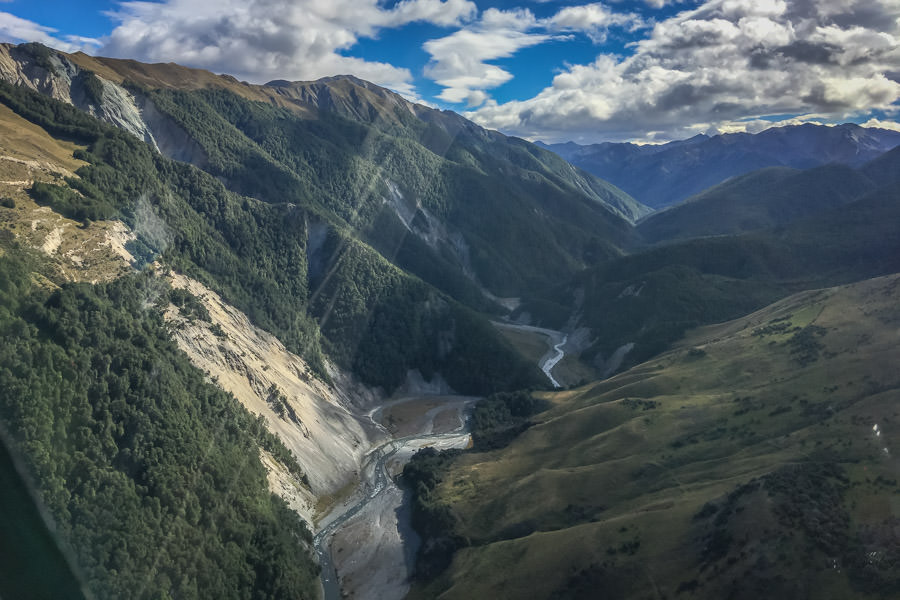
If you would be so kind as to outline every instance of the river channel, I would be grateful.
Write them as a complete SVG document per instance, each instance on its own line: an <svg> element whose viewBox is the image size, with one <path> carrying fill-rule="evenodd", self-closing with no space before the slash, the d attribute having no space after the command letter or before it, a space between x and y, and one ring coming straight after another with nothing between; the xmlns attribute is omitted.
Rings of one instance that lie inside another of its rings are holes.
<svg viewBox="0 0 900 600"><path fill-rule="evenodd" d="M568 334L555 330L527 325L523 325L505 322L493 321L494 325L501 328L537 334L546 337L550 349L544 354L538 362L538 366L544 373L553 386L556 388L562 387L552 374L552 369L564 358L565 354L563 348L568 341Z"/></svg>
<svg viewBox="0 0 900 600"><path fill-rule="evenodd" d="M429 407L410 435L398 436L372 449L364 461L360 477L361 482L355 494L335 507L319 521L319 531L314 537L314 546L322 568L321 578L324 600L340 600L342 596L342 581L345 593L348 587L355 597L382 600L402 599L406 594L415 548L410 545L409 538L414 536L408 511L402 510L403 494L394 481L393 475L421 448L432 446L440 450L469 447L470 439L466 414L477 399L454 397L440 404L441 408ZM502 324L504 326L547 336L551 348L537 363L555 388L561 387L551 371L564 358L568 335L558 331L529 326ZM452 431L434 433L437 414L442 411L457 411L459 427ZM383 429L382 418L384 411L404 403L429 402L421 397L393 401L371 411L368 416L376 427ZM352 528L362 529L351 534L335 549L335 540ZM343 564L339 577L334 558L345 551L341 556Z"/></svg>
<svg viewBox="0 0 900 600"><path fill-rule="evenodd" d="M314 538L314 546L322 568L321 579L325 600L337 600L341 598L341 580L349 574L343 568L339 578L335 563L336 556L335 541L345 528L358 523L353 519L364 512L360 519L391 513L396 515L395 521L386 523L377 517L377 523L364 523L372 529L388 527L400 530L386 532L396 542L385 553L379 548L373 548L381 564L371 568L392 571L394 577L367 588L374 598L402 597L408 587L407 581L410 565L410 548L403 546L411 528L408 512L399 510L403 495L391 476L421 448L431 446L441 450L468 447L470 440L467 421L463 415L475 399L468 398L448 403L448 410L459 410L459 427L454 431L434 434L434 415L427 419L422 432L390 440L374 448L367 456L361 471L361 483L356 493L348 500L334 507L319 523L321 528ZM373 537L377 542L379 535L369 535L366 540L371 544ZM353 565L362 568L368 565Z"/></svg>

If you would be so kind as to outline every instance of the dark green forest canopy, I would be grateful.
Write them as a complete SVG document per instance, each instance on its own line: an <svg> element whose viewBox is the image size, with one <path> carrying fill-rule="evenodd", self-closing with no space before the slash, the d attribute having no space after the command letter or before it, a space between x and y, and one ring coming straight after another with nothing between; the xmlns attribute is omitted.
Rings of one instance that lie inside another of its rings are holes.
<svg viewBox="0 0 900 600"><path fill-rule="evenodd" d="M871 184L863 182L855 199L783 225L745 233L680 240L636 250L631 254L581 271L569 284L527 301L520 310L529 310L550 326L563 326L574 290L584 293L583 324L591 328L598 340L582 357L590 359L597 355L607 358L618 348L629 343L636 344L625 362L628 367L660 353L692 327L734 319L797 291L837 285L900 271L900 185L894 183L872 190Z"/></svg>
<svg viewBox="0 0 900 600"><path fill-rule="evenodd" d="M558 282L592 261L618 254L617 248L631 240L632 232L626 221L609 210L604 201L633 201L620 191L597 180L575 181L572 168L556 156L522 142L471 126L449 132L397 108L393 118L356 121L322 109L312 118L302 118L287 109L245 99L225 90L208 89L199 91L143 90L150 100L201 145L208 154L206 170L225 179L231 189L271 202L290 202L337 217L396 264L452 293L456 288L444 288L439 277L430 277L429 269L406 254L390 252L410 233L402 230L390 241L378 225L392 210L384 200L399 192L415 214L417 206L454 228L469 248L468 265L452 252L451 242L421 248L434 261L443 256L457 262L456 268L471 268L484 286L501 295Z"/></svg>
<svg viewBox="0 0 900 600"><path fill-rule="evenodd" d="M35 198L72 217L85 219L119 214L139 236L130 250L145 264L161 256L166 265L202 281L248 315L253 322L278 336L290 349L306 358L322 378L327 378L322 359L323 344L341 367L355 370L365 382L392 390L403 382L408 369L442 373L455 389L474 394L537 385L542 381L538 370L525 364L481 316L437 292L426 283L397 269L363 242L334 216L323 216L324 208L304 208L302 198L268 196L265 202L229 191L215 177L194 167L165 158L129 134L97 122L72 107L0 81L0 100L47 129L77 130L89 147L77 156L89 163L66 182L76 192L59 186L39 185L32 192ZM327 231L329 243L313 252L306 244L313 226ZM265 169L278 167L270 161L252 171L256 181L273 181ZM434 281L450 268L423 267ZM307 261L315 259L326 269L320 273L311 272ZM474 297L476 293L457 279L456 287ZM222 125L222 138L227 141L229 128ZM235 141L234 146L245 147L249 142ZM228 153L237 165L245 165Z"/></svg>
<svg viewBox="0 0 900 600"><path fill-rule="evenodd" d="M290 463L289 452L231 396L209 383L170 339L154 302L168 292L152 275L136 275L105 285L68 284L52 294L32 285L30 272L41 267L19 251L8 250L0 262L0 416L39 487L39 494L91 591L99 598L185 598L315 597L318 568L306 546L312 537L297 515L268 490L264 468L257 457L260 445Z"/></svg>

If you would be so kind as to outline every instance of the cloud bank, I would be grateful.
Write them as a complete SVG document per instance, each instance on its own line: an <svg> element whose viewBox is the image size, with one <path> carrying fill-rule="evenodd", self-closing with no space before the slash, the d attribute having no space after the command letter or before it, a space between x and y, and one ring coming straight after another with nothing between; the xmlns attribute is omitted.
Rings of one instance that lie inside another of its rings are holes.
<svg viewBox="0 0 900 600"><path fill-rule="evenodd" d="M413 93L412 76L408 68L341 55L340 51L354 46L360 37L373 37L382 29L399 27L412 22L425 22L446 27L458 25L476 15L477 7L470 0L402 0L390 9L382 8L377 0L218 0L209 4L189 0L167 0L161 3L136 1L124 2L111 16L119 23L101 50L104 54L151 62L175 61L233 75L257 83L274 79L307 80L337 74L351 74L406 93Z"/></svg>
<svg viewBox="0 0 900 600"><path fill-rule="evenodd" d="M635 30L644 26L643 20L635 13L615 13L601 3L564 7L551 17L539 19L528 9L501 10L492 8L485 11L478 21L445 37L426 42L424 48L432 57L424 71L424 75L444 88L437 98L452 103L465 103L470 107L479 106L489 100L488 90L498 87L513 78L513 73L487 61L512 57L518 50L553 40L565 39L575 33L586 34L596 43L604 41L610 27L617 27Z"/></svg>
<svg viewBox="0 0 900 600"><path fill-rule="evenodd" d="M258 84L272 79L307 80L346 72L396 90L415 101L423 77L437 84L436 100L467 109L466 116L487 127L533 139L590 142L608 140L663 141L687 137L699 132L757 131L774 123L856 121L889 123L900 110L900 0L610 0L577 4L560 0L532 0L481 11L473 0L219 0L211 4L194 0L126 1L110 14L116 28L101 40L72 36L0 11L0 39L39 41L65 51L78 50L151 62L175 62L230 74ZM569 63L560 64L551 85L533 97L499 103L490 95L516 77L528 77L528 61L516 55L526 48L579 39ZM348 55L362 38L397 36L396 45L406 39L399 29L411 23L426 23L448 31L423 43L427 63L411 51L402 65ZM596 53L584 55L587 39Z"/></svg>
<svg viewBox="0 0 900 600"><path fill-rule="evenodd" d="M696 8L655 24L647 37L632 45L633 54L624 57L602 54L589 64L571 66L554 78L552 85L530 99L499 104L491 102L465 115L485 126L525 137L559 140L643 139L649 141L681 138L709 130L739 130L758 125L760 117L776 115L817 115L824 120L840 120L875 110L894 115L900 92L900 4L893 0L711 0Z"/></svg>

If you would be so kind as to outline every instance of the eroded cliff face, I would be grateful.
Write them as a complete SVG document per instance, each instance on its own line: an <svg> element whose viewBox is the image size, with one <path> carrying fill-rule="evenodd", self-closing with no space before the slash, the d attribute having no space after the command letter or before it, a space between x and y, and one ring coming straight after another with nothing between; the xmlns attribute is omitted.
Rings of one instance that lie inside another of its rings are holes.
<svg viewBox="0 0 900 600"><path fill-rule="evenodd" d="M63 54L37 46L0 44L0 78L12 84L22 86L74 106L105 122L127 131L168 157L202 167L206 165L207 158L201 147L185 131L157 109L149 99L99 75L90 69L84 68Z"/></svg>
<svg viewBox="0 0 900 600"><path fill-rule="evenodd" d="M61 61L55 53L49 53L43 60L18 46L7 44L0 44L0 77L12 84L22 86L61 101L72 104L70 89L74 72L74 65Z"/></svg>
<svg viewBox="0 0 900 600"><path fill-rule="evenodd" d="M356 484L361 463L368 450L387 437L386 432L363 414L380 399L371 391L354 383L346 375L333 371L334 386L328 385L313 376L308 364L300 357L290 352L273 336L252 325L246 315L228 305L215 293L196 281L172 272L168 277L172 287L186 290L199 299L210 313L210 323L185 318L173 304L164 313L174 338L195 365L206 372L214 382L237 397L250 412L264 417L270 431L276 434L293 453L309 480L308 487L300 484L270 456L264 455L273 491L284 497L310 524L314 524L317 508L322 509L344 489ZM284 411L278 411L272 394L280 394L286 404Z"/></svg>

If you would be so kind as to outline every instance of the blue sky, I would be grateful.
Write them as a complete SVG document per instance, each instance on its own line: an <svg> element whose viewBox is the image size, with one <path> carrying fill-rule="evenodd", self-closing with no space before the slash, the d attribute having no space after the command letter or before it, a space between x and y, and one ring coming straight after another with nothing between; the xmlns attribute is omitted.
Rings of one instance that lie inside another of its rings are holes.
<svg viewBox="0 0 900 600"><path fill-rule="evenodd" d="M102 0L0 0L0 40L39 41L62 50L156 62L177 62L261 83L274 79L306 80L346 72L394 89L413 100L457 111L485 126L532 139L587 142L628 140L654 142L687 137L701 132L756 131L773 125L809 121L828 123L849 121L894 128L900 94L900 4L895 0L609 0L605 2L464 0L177 0L134 1Z"/></svg>

